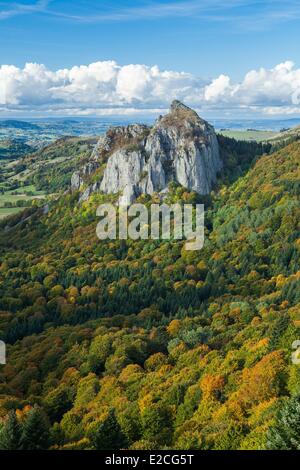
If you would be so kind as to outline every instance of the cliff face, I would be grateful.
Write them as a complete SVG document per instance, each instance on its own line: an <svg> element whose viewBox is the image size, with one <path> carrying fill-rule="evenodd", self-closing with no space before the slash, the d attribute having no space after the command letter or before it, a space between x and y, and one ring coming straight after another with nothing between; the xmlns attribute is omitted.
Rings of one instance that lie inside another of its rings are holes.
<svg viewBox="0 0 300 470"><path fill-rule="evenodd" d="M110 129L99 141L88 164L72 177L72 187L77 190L87 174L90 174L98 168L101 162L107 162L101 182L88 188L85 192L84 199L95 189L105 193L121 193L120 204L129 204L139 195L143 193L150 194L166 190L169 183L174 180L183 186L200 194L208 194L216 180L217 173L222 167L216 135L212 126L198 116L195 112L178 101L174 101L171 106L170 111L166 116L159 118L152 128L142 125L134 125Z"/></svg>

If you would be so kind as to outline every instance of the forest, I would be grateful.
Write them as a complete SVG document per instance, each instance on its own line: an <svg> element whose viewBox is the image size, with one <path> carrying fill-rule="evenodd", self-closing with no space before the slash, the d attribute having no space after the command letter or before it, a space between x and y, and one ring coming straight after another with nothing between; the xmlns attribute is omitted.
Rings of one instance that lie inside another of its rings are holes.
<svg viewBox="0 0 300 470"><path fill-rule="evenodd" d="M7 365L0 365L0 449L118 450L192 449L211 450L300 449L300 366L292 362L293 342L300 339L300 145L298 138L277 145L240 142L219 135L224 170L214 191L205 198L176 184L169 186L168 202L190 203L201 202L205 204L205 245L201 251L186 251L182 240L98 240L96 233L96 209L99 204L114 198L95 193L85 202L78 204L78 193L68 191L50 202L46 212L35 206L0 222L0 337L7 345ZM65 187L70 168L64 164L59 174L59 167L51 166L54 183L43 177L41 168L32 178L42 188L56 192L60 183ZM139 202L150 204L158 200L158 196L140 196ZM84 157L88 148L76 143Z"/></svg>

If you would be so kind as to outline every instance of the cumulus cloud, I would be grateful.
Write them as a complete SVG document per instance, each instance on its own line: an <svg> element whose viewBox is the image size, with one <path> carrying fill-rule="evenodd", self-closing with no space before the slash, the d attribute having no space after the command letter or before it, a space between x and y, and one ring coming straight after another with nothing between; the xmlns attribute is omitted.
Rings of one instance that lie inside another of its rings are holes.
<svg viewBox="0 0 300 470"><path fill-rule="evenodd" d="M289 60L271 69L262 68L249 71L240 82L235 82L228 76L223 74L210 80L204 80L189 73L184 72L160 70L157 66L149 66L138 64L120 65L113 61L100 61L87 65L75 66L71 68L52 71L42 64L28 63L22 69L11 65L0 65L0 112L39 113L75 115L90 115L131 114L145 112L156 113L166 108L173 99L178 99L201 110L218 113L222 111L239 110L269 114L291 114L299 112L300 96L300 70Z"/></svg>
<svg viewBox="0 0 300 470"><path fill-rule="evenodd" d="M230 77L226 76L222 74L217 78L213 80L212 81L209 85L205 87L204 96L205 100L209 102L216 102L221 99L225 97L228 92L231 88L230 83Z"/></svg>
<svg viewBox="0 0 300 470"><path fill-rule="evenodd" d="M300 93L300 69L296 69L294 63L290 61L286 61L271 69L260 68L259 70L253 70L248 72L240 83L232 84L228 76L221 75L205 88L205 97L206 101L226 105L261 107L263 108L272 107L282 107L283 112L287 106L296 105L295 99Z"/></svg>

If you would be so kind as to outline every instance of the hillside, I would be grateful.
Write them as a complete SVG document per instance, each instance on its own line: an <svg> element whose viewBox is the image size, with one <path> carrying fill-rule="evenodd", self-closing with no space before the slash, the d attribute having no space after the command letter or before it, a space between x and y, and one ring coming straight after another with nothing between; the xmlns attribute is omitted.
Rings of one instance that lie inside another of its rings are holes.
<svg viewBox="0 0 300 470"><path fill-rule="evenodd" d="M251 168L258 147L233 144L230 139L221 138L221 154L224 165L224 180L220 182L219 190L206 197L206 238L204 250L187 253L181 241L99 241L95 235L97 205L116 196L93 193L87 201L78 204L79 191L71 192L51 203L47 215L35 210L13 217L0 232L0 317L2 336L8 343L9 363L1 368L0 403L1 417L15 408L23 421L34 404L40 405L51 425L48 447L70 449L101 448L103 423L112 424L116 432L106 440L105 448L158 449L265 449L268 445L268 429L274 425L277 411L289 396L299 392L299 367L290 363L291 343L300 336L300 250L299 204L300 142L295 142L270 155L262 155ZM175 184L170 184L167 202L204 200L194 192ZM138 200L149 203L158 197L155 192L150 198L142 195Z"/></svg>
<svg viewBox="0 0 300 470"><path fill-rule="evenodd" d="M27 154L14 160L6 160L1 163L0 174L0 220L10 215L18 213L25 207L29 208L35 205L43 204L42 199L51 199L69 188L72 173L89 158L97 139L92 137L64 137L36 151L27 151Z"/></svg>
<svg viewBox="0 0 300 470"><path fill-rule="evenodd" d="M0 140L0 161L3 160L8 160L12 159L15 160L32 151L33 150L31 146L19 139L5 138Z"/></svg>
<svg viewBox="0 0 300 470"><path fill-rule="evenodd" d="M270 138L268 140L274 147L279 146L286 145L294 141L296 141L300 139L300 126L297 126L290 129L284 130Z"/></svg>
<svg viewBox="0 0 300 470"><path fill-rule="evenodd" d="M40 128L38 125L25 121L22 121L10 119L6 120L0 120L0 128L6 128L19 129L23 129L28 130L26 129L38 131Z"/></svg>
<svg viewBox="0 0 300 470"><path fill-rule="evenodd" d="M275 149L291 143L296 140L300 139L300 125L296 126L293 126L290 128L280 130L282 131L255 129L246 129L242 130L238 129L229 129L225 128L218 131L219 134L231 138L242 141L250 141L255 142L270 143ZM289 124L288 119L285 123ZM293 125L293 119L292 122Z"/></svg>
<svg viewBox="0 0 300 470"><path fill-rule="evenodd" d="M31 184L35 184L38 189L53 192L62 191L68 189L72 173L89 157L98 138L92 137L64 137L57 140L53 143L33 153L19 162L15 170L18 174L18 179L25 180Z"/></svg>

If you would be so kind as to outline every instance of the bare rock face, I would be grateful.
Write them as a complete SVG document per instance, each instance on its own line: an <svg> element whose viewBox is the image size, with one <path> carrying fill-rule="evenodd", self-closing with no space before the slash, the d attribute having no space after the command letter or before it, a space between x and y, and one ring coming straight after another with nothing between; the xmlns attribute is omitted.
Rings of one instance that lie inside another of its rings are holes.
<svg viewBox="0 0 300 470"><path fill-rule="evenodd" d="M99 192L100 186L99 182L96 182L86 187L86 189L80 194L79 201L81 203L87 201L92 194L96 192Z"/></svg>
<svg viewBox="0 0 300 470"><path fill-rule="evenodd" d="M73 173L71 179L71 190L75 190L75 191L80 189L82 182L81 176L79 171L77 171Z"/></svg>
<svg viewBox="0 0 300 470"><path fill-rule="evenodd" d="M99 161L107 161L100 187L100 191L108 194L115 193L121 193L120 204L130 204L142 193L150 194L165 191L171 181L175 181L188 189L193 190L201 194L208 194L216 180L217 174L222 167L217 138L213 127L199 117L197 113L178 101L174 101L171 106L170 111L166 116L160 117L152 128L142 125L134 125L110 129L99 141L94 151L91 159L94 165L99 165ZM81 170L80 174L73 174L72 183L74 188L80 186L79 180L84 171L89 172L94 167Z"/></svg>
<svg viewBox="0 0 300 470"><path fill-rule="evenodd" d="M72 174L71 181L71 189L74 190L79 190L83 184L86 178L92 174L98 169L99 165L96 161L91 159L91 161L90 161L81 167L80 171L77 171Z"/></svg>

